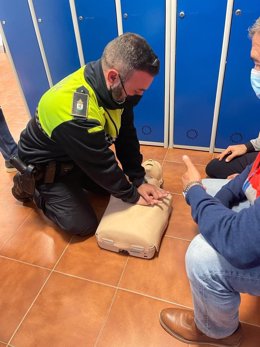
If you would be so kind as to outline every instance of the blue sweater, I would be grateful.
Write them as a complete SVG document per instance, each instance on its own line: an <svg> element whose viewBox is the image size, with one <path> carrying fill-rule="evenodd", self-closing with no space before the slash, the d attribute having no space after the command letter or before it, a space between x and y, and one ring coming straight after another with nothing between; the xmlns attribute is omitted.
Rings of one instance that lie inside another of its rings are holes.
<svg viewBox="0 0 260 347"><path fill-rule="evenodd" d="M227 184L218 192L214 198L208 194L202 187L197 185L190 188L186 196L186 199L192 210L192 216L194 220L198 225L200 232L210 245L230 263L235 267L243 269L249 269L260 265L260 198L256 199L253 205L248 208L244 209L239 212L235 212L229 208L247 199L242 189L243 184L247 177L253 165L249 165L246 169Z"/></svg>

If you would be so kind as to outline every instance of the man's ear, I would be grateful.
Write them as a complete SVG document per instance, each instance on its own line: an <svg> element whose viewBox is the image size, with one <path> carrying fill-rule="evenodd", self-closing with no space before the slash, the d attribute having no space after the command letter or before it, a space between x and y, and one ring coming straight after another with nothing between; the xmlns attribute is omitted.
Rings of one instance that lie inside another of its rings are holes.
<svg viewBox="0 0 260 347"><path fill-rule="evenodd" d="M116 80L118 76L118 72L116 70L112 69L111 68L108 72L107 77L108 81L112 86Z"/></svg>

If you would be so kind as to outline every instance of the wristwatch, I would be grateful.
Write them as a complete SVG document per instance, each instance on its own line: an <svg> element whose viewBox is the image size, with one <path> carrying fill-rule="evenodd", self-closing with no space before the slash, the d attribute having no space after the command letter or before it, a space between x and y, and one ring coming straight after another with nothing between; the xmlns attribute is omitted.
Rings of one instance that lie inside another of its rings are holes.
<svg viewBox="0 0 260 347"><path fill-rule="evenodd" d="M203 187L203 185L201 181L191 181L191 182L187 184L187 185L183 191L183 195L186 199L186 196L190 188L196 185L198 185L202 187Z"/></svg>

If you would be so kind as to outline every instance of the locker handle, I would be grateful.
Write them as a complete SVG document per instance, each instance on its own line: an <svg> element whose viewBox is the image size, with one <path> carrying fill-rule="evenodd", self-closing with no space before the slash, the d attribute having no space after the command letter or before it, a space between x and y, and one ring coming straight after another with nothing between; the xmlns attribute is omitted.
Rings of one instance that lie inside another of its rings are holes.
<svg viewBox="0 0 260 347"><path fill-rule="evenodd" d="M124 19L128 19L128 13L124 13L123 16Z"/></svg>
<svg viewBox="0 0 260 347"><path fill-rule="evenodd" d="M185 16L185 12L184 11L180 11L179 13L179 17L182 18L186 17Z"/></svg>
<svg viewBox="0 0 260 347"><path fill-rule="evenodd" d="M242 15L242 10L241 9L238 9L235 11L235 15L238 16Z"/></svg>

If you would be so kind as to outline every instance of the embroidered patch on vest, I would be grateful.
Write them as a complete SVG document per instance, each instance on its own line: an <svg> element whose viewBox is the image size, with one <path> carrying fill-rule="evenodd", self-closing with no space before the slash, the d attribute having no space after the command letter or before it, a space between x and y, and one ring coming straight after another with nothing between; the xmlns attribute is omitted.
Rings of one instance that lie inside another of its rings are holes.
<svg viewBox="0 0 260 347"><path fill-rule="evenodd" d="M77 90L73 95L72 114L74 117L87 118L88 114L88 108L89 94L88 90L84 87L80 87L82 88L78 88Z"/></svg>

